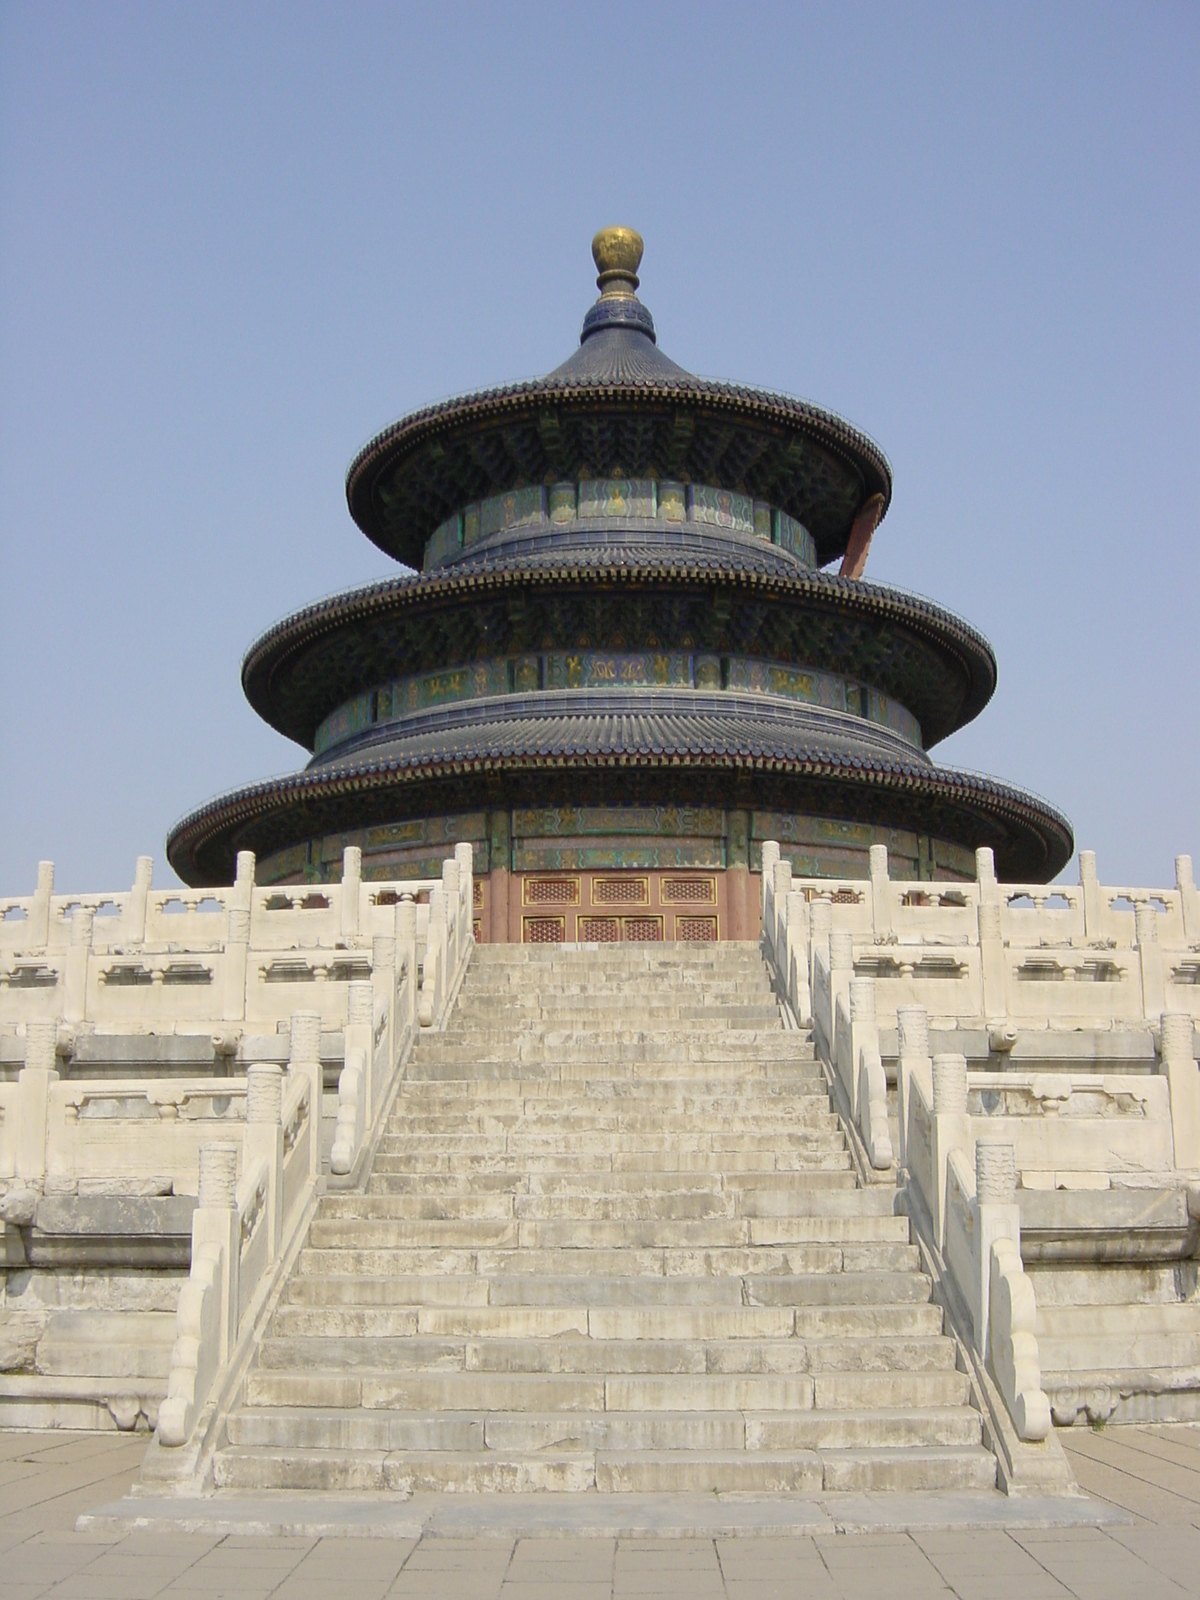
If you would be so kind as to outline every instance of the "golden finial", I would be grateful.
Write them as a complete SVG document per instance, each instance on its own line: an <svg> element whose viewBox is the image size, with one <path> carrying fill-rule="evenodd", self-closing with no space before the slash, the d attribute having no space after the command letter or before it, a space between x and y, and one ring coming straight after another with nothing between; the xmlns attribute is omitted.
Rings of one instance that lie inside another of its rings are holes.
<svg viewBox="0 0 1200 1600"><path fill-rule="evenodd" d="M640 283L636 273L644 251L643 239L635 230L620 225L599 230L592 242L592 253L598 272L597 284L604 296L621 295L628 296L634 294Z"/></svg>

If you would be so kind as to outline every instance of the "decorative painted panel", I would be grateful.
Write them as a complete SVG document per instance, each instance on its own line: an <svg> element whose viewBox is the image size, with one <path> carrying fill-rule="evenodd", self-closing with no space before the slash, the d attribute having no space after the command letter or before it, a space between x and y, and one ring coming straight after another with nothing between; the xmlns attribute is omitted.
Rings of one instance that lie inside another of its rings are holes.
<svg viewBox="0 0 1200 1600"><path fill-rule="evenodd" d="M733 659L729 663L728 686L732 689L755 693L772 694L837 710L847 709L845 680L835 675L822 673L805 668L756 660Z"/></svg>
<svg viewBox="0 0 1200 1600"><path fill-rule="evenodd" d="M753 501L751 497L723 489L694 484L690 492L692 520L730 530L752 534L755 530Z"/></svg>
<svg viewBox="0 0 1200 1600"><path fill-rule="evenodd" d="M817 567L817 556L815 542L809 532L802 524L785 512L778 510L775 514L777 533L776 542L810 567Z"/></svg>
<svg viewBox="0 0 1200 1600"><path fill-rule="evenodd" d="M722 841L701 839L669 843L630 839L599 844L566 846L545 838L529 838L513 842L513 870L523 872L645 870L667 868L719 869L724 866Z"/></svg>
<svg viewBox="0 0 1200 1600"><path fill-rule="evenodd" d="M683 523L687 518L687 497L686 486L682 483L663 479L657 485L657 515L660 520L676 523Z"/></svg>
<svg viewBox="0 0 1200 1600"><path fill-rule="evenodd" d="M550 653L545 657L545 687L551 689L611 687L616 686L689 686L691 677L690 656L676 652L614 653L606 652Z"/></svg>
<svg viewBox="0 0 1200 1600"><path fill-rule="evenodd" d="M744 494L711 485L690 485L674 480L612 478L529 486L468 505L438 526L425 545L423 565L427 572L483 538L510 529L547 524L559 527L581 518L653 518L672 523L693 522L761 537L783 547L809 567L817 564L815 543L804 526L790 516Z"/></svg>
<svg viewBox="0 0 1200 1600"><path fill-rule="evenodd" d="M357 696L342 705L328 715L318 727L313 748L318 752L342 742L369 727L371 723L371 707L372 693L368 691Z"/></svg>
<svg viewBox="0 0 1200 1600"><path fill-rule="evenodd" d="M889 849L889 855L916 860L918 853L918 835L905 830L882 828L871 824L846 821L818 816L755 810L751 819L751 837L757 843L769 838L784 843L833 846L867 852L872 844L883 844Z"/></svg>
<svg viewBox="0 0 1200 1600"><path fill-rule="evenodd" d="M655 483L651 480L603 479L599 480L584 480L579 484L579 517L622 517L653 518L655 514Z"/></svg>
<svg viewBox="0 0 1200 1600"><path fill-rule="evenodd" d="M514 809L512 828L515 837L526 838L536 835L575 837L583 835L642 834L656 836L704 836L720 838L724 829L724 814L719 808L665 806L641 806L522 808Z"/></svg>
<svg viewBox="0 0 1200 1600"><path fill-rule="evenodd" d="M393 680L354 698L330 714L319 727L314 747L318 755L372 726L421 710L470 699L552 690L604 689L616 687L692 687L709 692L724 689L771 695L863 716L921 747L921 726L909 710L891 697L837 675L794 664L665 650L635 652L583 650L487 660L443 668L435 672Z"/></svg>
<svg viewBox="0 0 1200 1600"><path fill-rule="evenodd" d="M460 549L462 544L462 521L460 513L456 513L437 528L426 544L424 565L426 570L439 564Z"/></svg>
<svg viewBox="0 0 1200 1600"><path fill-rule="evenodd" d="M485 500L480 505L480 537L484 538L503 530L526 526L543 521L545 517L545 491L541 485L511 491Z"/></svg>
<svg viewBox="0 0 1200 1600"><path fill-rule="evenodd" d="M553 524L563 524L575 520L577 513L577 485L572 483L558 483L550 487L548 497L549 519Z"/></svg>

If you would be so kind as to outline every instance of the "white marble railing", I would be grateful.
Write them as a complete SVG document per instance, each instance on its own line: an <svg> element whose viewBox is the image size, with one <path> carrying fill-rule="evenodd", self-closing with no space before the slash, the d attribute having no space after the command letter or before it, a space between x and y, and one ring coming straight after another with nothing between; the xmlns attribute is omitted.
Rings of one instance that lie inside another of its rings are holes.
<svg viewBox="0 0 1200 1600"><path fill-rule="evenodd" d="M934 1230L934 1241L969 1315L974 1349L993 1376L1021 1441L1044 1440L1050 1428L1049 1402L1041 1388L1034 1289L1022 1266L1014 1148L1001 1134L974 1132L967 1111L967 1075L965 1057L939 1054L929 1065L913 1063L908 1085L910 1180L916 1185Z"/></svg>
<svg viewBox="0 0 1200 1600"><path fill-rule="evenodd" d="M134 887L129 893L70 897L52 895L53 865L42 862L34 896L0 902L0 1032L16 1030L29 1021L56 1021L68 1029L205 1032L240 1027L274 1029L302 1004L320 1010L327 1029L346 1026L349 984L372 976L372 952L378 940L399 940L399 906L412 903L416 923L403 934L418 952L410 971L423 964L431 926L435 932L426 1011L450 980L471 937L472 870L469 846L462 845L444 865L441 881L411 880L362 883L360 850L346 849L340 884L255 888L253 854L239 854L237 881L228 888L199 891L152 891L149 858L140 858Z"/></svg>
<svg viewBox="0 0 1200 1600"><path fill-rule="evenodd" d="M1081 853L1081 885L1065 888L997 883L990 850L977 851L977 880L967 884L893 882L888 878L886 849L872 847L870 881L796 880L773 842L763 844L762 935L799 1019L808 1021L817 1002L812 990L817 952L836 945L855 976L873 976L879 1025L893 1029L903 1005L922 1004L937 1027L1081 1029L1148 1026L1158 1031L1164 1012L1200 1019L1200 905L1189 856L1178 856L1174 890L1101 887L1090 852Z"/></svg>
<svg viewBox="0 0 1200 1600"><path fill-rule="evenodd" d="M1021 1440L1045 1439L1050 1409L1041 1388L1033 1286L1022 1265L1017 1188L1102 1190L1111 1185L1193 1186L1200 1171L1200 1075L1196 1061L1195 1019L1200 1015L1200 911L1190 857L1178 856L1173 891L1102 887L1091 855L1083 853L1079 887L999 885L987 850L977 852L977 882L966 885L891 883L884 849L872 848L870 881L795 880L774 843L763 847L762 924L764 946L797 1020L809 1025L841 1110L859 1141L860 1164L886 1172L896 1164L969 1317L976 1353L992 1375ZM1121 1053L1098 1050L1093 1041L1104 1032L1148 1040L1152 1071L1123 1071ZM930 1053L930 1035L982 1038L990 1055L982 1070L969 1072L964 1053ZM895 1106L898 1147L894 1152L879 1031L894 1028ZM1034 1069L1010 1054L1024 1040L1034 1058L1052 1035L1059 1071Z"/></svg>
<svg viewBox="0 0 1200 1600"><path fill-rule="evenodd" d="M344 1049L331 1171L352 1178L367 1153L419 1028L441 1028L472 950L472 847L461 844L433 887L417 880L362 885L358 850L347 850L341 884L290 890L253 888L253 856L239 856L237 882L225 890L155 895L146 858L127 896L53 897L52 870L44 864L35 896L0 905L0 1021L23 1054L17 1080L0 1083L0 1215L20 1225L31 1224L42 1196L78 1192L98 1182L199 1197L193 1214L191 1272L179 1300L167 1398L159 1413L158 1442L171 1450L184 1444L213 1403L214 1386L252 1327L307 1216L321 1175L322 1035L343 1033ZM57 1066L83 1033L211 1034L228 1056L268 1047L285 1023L287 1066L249 1056L244 1077L61 1078Z"/></svg>
<svg viewBox="0 0 1200 1600"><path fill-rule="evenodd" d="M872 848L870 881L796 880L769 841L763 849L762 907L763 937L795 997L797 1013L807 1016L812 1001L805 993L805 965L811 982L812 950L835 932L851 935L854 972L877 979L876 1002L885 1025L892 1027L898 1005L923 1003L932 1016L985 1026L1005 1017L1018 1026L1110 1026L1158 1021L1164 1010L1200 1017L1200 905L1189 855L1176 858L1177 882L1173 890L1101 887L1090 852L1081 853L1081 886L1000 885L995 878L990 850L977 851L978 879L968 884L914 884L889 880L886 849Z"/></svg>

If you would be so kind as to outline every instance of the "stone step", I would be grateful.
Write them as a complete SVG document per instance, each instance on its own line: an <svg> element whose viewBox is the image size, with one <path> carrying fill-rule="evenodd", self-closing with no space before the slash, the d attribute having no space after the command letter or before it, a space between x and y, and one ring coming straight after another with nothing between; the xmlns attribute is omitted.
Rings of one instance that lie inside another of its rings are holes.
<svg viewBox="0 0 1200 1600"><path fill-rule="evenodd" d="M991 1489L996 1487L996 1460L991 1452L978 1445L974 1447L904 1447L893 1449L873 1446L859 1450L822 1450L823 1486L826 1493L960 1491Z"/></svg>
<svg viewBox="0 0 1200 1600"><path fill-rule="evenodd" d="M759 1072L749 1073L743 1058L734 1055L723 1059L614 1063L612 1081L618 1092L629 1089L635 1092L664 1080L668 1073L671 1084L686 1083L691 1076L698 1085L722 1081L733 1087L744 1086L748 1103L753 1103L756 1096L779 1090L800 1099L828 1097L828 1086L820 1069L804 1063L784 1060L764 1063ZM440 1059L414 1055L406 1070L406 1082L459 1088L468 1083L486 1084L511 1080L517 1068L523 1080L570 1092L595 1082L596 1062L588 1060L570 1061L558 1057L536 1061L509 1055L475 1056L465 1052Z"/></svg>
<svg viewBox="0 0 1200 1600"><path fill-rule="evenodd" d="M955 1349L950 1339L845 1338L827 1342L745 1335L724 1340L685 1333L675 1338L647 1336L636 1331L630 1337L561 1333L555 1336L506 1338L495 1334L469 1339L412 1334L393 1338L370 1335L270 1335L259 1348L259 1369L265 1372L311 1369L329 1372L359 1371L490 1372L499 1374L710 1375L841 1373L855 1377L867 1374L924 1374L954 1371ZM594 1310L588 1316L589 1326L598 1321Z"/></svg>
<svg viewBox="0 0 1200 1600"><path fill-rule="evenodd" d="M474 1262L462 1253L362 1251L352 1253L305 1251L293 1284L298 1295L313 1277L340 1283L394 1281L400 1286L389 1299L353 1301L341 1297L342 1303L420 1303L420 1296L438 1293L436 1304L620 1304L666 1303L852 1305L857 1293L861 1310L880 1305L921 1304L927 1300L928 1279L905 1285L902 1299L900 1285L910 1274L877 1266L875 1256L845 1256L834 1247L815 1247L763 1257L745 1251L733 1262L719 1261L701 1252L646 1252L538 1251L536 1259L524 1261L525 1252L479 1253ZM736 1277L718 1269L730 1265L743 1269ZM758 1298L770 1294L769 1282L779 1286L774 1298Z"/></svg>
<svg viewBox="0 0 1200 1600"><path fill-rule="evenodd" d="M321 1215L336 1216L388 1215L388 1198L426 1195L440 1197L493 1194L558 1196L573 1194L663 1192L725 1192L737 1197L740 1206L746 1193L777 1187L790 1191L791 1175L759 1170L725 1173L718 1170L667 1170L642 1173L607 1169L576 1170L560 1168L547 1171L535 1170L461 1173L389 1171L384 1182L373 1185L366 1193L328 1195L321 1203ZM900 1216L886 1234L891 1238L908 1238L908 1220ZM789 1215L789 1222L801 1220Z"/></svg>
<svg viewBox="0 0 1200 1600"><path fill-rule="evenodd" d="M589 1372L513 1372L497 1370L428 1370L393 1368L377 1370L274 1370L258 1366L245 1379L245 1403L256 1406L354 1407L443 1411L496 1409L508 1411L593 1411L730 1410L777 1411L966 1405L969 1391L967 1375L954 1371L680 1374Z"/></svg>
<svg viewBox="0 0 1200 1600"><path fill-rule="evenodd" d="M379 1451L340 1451L323 1448L310 1451L292 1447L268 1452L227 1448L218 1452L213 1465L216 1487L243 1490L298 1490L408 1493L448 1489L490 1492L582 1492L595 1487L595 1463L592 1454L542 1456L519 1458L454 1451L386 1453Z"/></svg>
<svg viewBox="0 0 1200 1600"><path fill-rule="evenodd" d="M552 1005L535 1002L517 1005L490 997L476 997L456 1010L444 1033L450 1037L460 1037L477 1031L506 1029L531 1035L548 1028L583 1026L654 1030L662 1026L687 1029L693 1026L720 1027L772 1027L781 1021L779 1006L768 990L740 999L732 993L701 1002L630 1003L625 996L566 999Z"/></svg>
<svg viewBox="0 0 1200 1600"><path fill-rule="evenodd" d="M843 1135L822 1100L810 1105L774 1106L760 1117L701 1110L661 1114L630 1108L607 1110L565 1107L559 1113L523 1110L515 1105L511 1110L461 1114L413 1110L402 1100L396 1109L386 1137L389 1150L403 1145L404 1139L472 1136L502 1145L512 1135L556 1136L559 1144L603 1134L656 1135L665 1140L672 1135L726 1134L771 1135L795 1133L803 1138L840 1142Z"/></svg>
<svg viewBox="0 0 1200 1600"><path fill-rule="evenodd" d="M641 1148L590 1153L585 1150L540 1153L534 1169L526 1153L491 1150L484 1152L440 1152L434 1140L426 1151L406 1154L403 1162L377 1174L372 1182L379 1192L387 1192L389 1177L395 1172L410 1176L424 1173L468 1175L505 1172L524 1175L536 1170L543 1173L562 1172L614 1171L637 1173L664 1171L735 1173L741 1170L760 1172L764 1161L772 1162L775 1173L786 1174L789 1180L801 1183L809 1162L803 1148L759 1153L748 1147L741 1150L682 1150L672 1145L655 1149L646 1141Z"/></svg>
<svg viewBox="0 0 1200 1600"><path fill-rule="evenodd" d="M401 1163L406 1157L434 1152L449 1154L475 1155L523 1153L532 1157L563 1156L582 1141L593 1154L624 1154L655 1149L652 1131L594 1131L571 1138L571 1131L529 1130L519 1127L502 1133L424 1133L416 1130L390 1134L377 1159L378 1171L405 1170ZM765 1130L754 1146L762 1154L811 1154L815 1160L826 1155L843 1157L846 1147L841 1131L824 1128L805 1129L794 1126L781 1131ZM682 1151L727 1153L725 1147L737 1147L739 1136L726 1130L698 1128L677 1134L669 1144Z"/></svg>
<svg viewBox="0 0 1200 1600"><path fill-rule="evenodd" d="M818 1065L784 1052L768 1057L760 1053L758 1062L748 1067L747 1055L754 1047L726 1049L707 1039L690 1046L625 1054L616 1051L608 1064L613 1083L653 1081L667 1077L676 1082L726 1080L749 1086L779 1084L799 1093L825 1093L827 1084ZM505 1080L517 1075L526 1080L565 1084L594 1081L599 1067L604 1064L602 1052L582 1049L454 1049L443 1052L430 1044L415 1052L405 1072L408 1081L451 1082Z"/></svg>
<svg viewBox="0 0 1200 1600"><path fill-rule="evenodd" d="M587 1028L571 1026L543 1030L482 1029L432 1034L421 1039L413 1060L418 1064L440 1061L460 1062L465 1055L511 1063L565 1062L612 1065L647 1062L691 1064L711 1059L715 1065L738 1061L746 1072L748 1057L760 1073L772 1062L812 1066L811 1046L793 1034L757 1029L715 1029L699 1024L693 1029L664 1029L660 1030Z"/></svg>
<svg viewBox="0 0 1200 1600"><path fill-rule="evenodd" d="M309 1245L300 1259L297 1284L311 1276L387 1276L401 1281L437 1276L468 1275L496 1287L496 1293L508 1293L503 1282L533 1278L592 1279L597 1285L596 1293L608 1303L612 1297L611 1285L645 1278L666 1280L683 1277L702 1279L817 1276L822 1275L894 1275L916 1269L915 1247L883 1244L834 1245L804 1244L776 1249L731 1246L717 1250L691 1249L547 1249L395 1248L318 1249Z"/></svg>
<svg viewBox="0 0 1200 1600"><path fill-rule="evenodd" d="M765 1451L911 1449L979 1446L981 1415L967 1407L930 1407L919 1410L817 1411L775 1413L687 1412L570 1414L502 1413L435 1413L297 1408L244 1408L229 1417L229 1442L234 1446L258 1449L293 1446L311 1450L456 1451L529 1454L544 1451Z"/></svg>
<svg viewBox="0 0 1200 1600"><path fill-rule="evenodd" d="M677 1079L666 1075L635 1079L575 1078L566 1082L517 1076L482 1079L428 1080L405 1078L401 1090L405 1107L470 1111L476 1106L502 1108L513 1100L532 1103L550 1110L597 1106L604 1109L631 1103L639 1109L689 1110L706 1106L734 1111L777 1104L792 1106L798 1102L791 1087L777 1077L765 1078L746 1072L738 1083L724 1077L708 1081L694 1077ZM824 1086L824 1076L813 1072L813 1080ZM808 1108L808 1096L799 1101Z"/></svg>
<svg viewBox="0 0 1200 1600"><path fill-rule="evenodd" d="M385 1492L525 1492L706 1493L750 1492L762 1494L872 1491L977 1490L995 1486L995 1459L980 1447L910 1447L900 1450L796 1452L734 1451L541 1452L525 1455L505 1452L413 1451L260 1450L228 1448L218 1454L215 1464L216 1486L229 1489Z"/></svg>

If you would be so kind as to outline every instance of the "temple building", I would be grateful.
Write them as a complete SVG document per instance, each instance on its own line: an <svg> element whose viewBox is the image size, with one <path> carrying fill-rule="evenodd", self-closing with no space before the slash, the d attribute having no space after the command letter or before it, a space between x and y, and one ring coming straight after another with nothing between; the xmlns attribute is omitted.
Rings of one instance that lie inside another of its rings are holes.
<svg viewBox="0 0 1200 1600"><path fill-rule="evenodd" d="M1073 853L1070 823L1039 799L993 780L936 765L929 752L983 710L996 685L996 659L985 638L928 601L863 580L867 551L892 497L891 470L879 447L834 414L780 395L694 377L663 354L637 291L642 239L615 227L593 241L600 296L585 316L578 350L546 377L443 402L402 419L365 446L347 474L348 509L363 533L401 565L396 577L319 602L270 629L245 656L242 684L255 711L311 754L302 772L228 794L180 821L167 840L170 862L193 887L230 883L238 850L255 851L260 884L322 883L340 875L346 846L360 846L366 879L433 877L458 841L474 846L476 938L485 942L738 939L757 936L762 842L776 839L798 877L867 877L870 845L886 844L893 878L971 880L977 847L990 847L1000 879L1047 882Z"/></svg>

